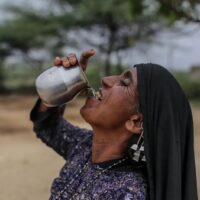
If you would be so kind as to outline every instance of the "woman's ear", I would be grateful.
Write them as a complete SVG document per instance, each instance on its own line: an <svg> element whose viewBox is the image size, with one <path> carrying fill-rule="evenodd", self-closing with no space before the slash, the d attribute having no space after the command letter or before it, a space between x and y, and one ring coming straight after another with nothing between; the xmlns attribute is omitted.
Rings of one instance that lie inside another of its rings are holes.
<svg viewBox="0 0 200 200"><path fill-rule="evenodd" d="M125 123L125 126L126 130L127 130L132 133L135 134L139 134L141 133L143 129L142 124L143 119L142 114L134 114L136 115L132 115Z"/></svg>

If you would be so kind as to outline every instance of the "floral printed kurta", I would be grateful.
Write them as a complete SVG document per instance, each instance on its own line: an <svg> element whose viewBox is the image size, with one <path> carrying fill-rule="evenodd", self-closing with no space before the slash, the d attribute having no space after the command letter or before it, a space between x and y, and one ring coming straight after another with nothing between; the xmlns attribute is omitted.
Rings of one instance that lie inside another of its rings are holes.
<svg viewBox="0 0 200 200"><path fill-rule="evenodd" d="M142 200L146 199L146 195L147 185L145 176L141 173L131 170L123 169L124 165L128 165L128 160L121 164L104 172L98 176L99 172L118 161L116 160L96 164L92 163L91 158L92 132L91 130L82 129L74 126L62 118L62 109L58 108L53 108L43 113L38 113L37 108L40 102L39 100L31 113L31 119L34 124L34 130L39 138L58 153L66 160L66 164L62 168L58 177L54 179L51 190L50 200L57 200L55 199L66 200L74 199L79 200ZM88 164L84 169L87 162ZM88 184L86 188L84 186Z"/></svg>

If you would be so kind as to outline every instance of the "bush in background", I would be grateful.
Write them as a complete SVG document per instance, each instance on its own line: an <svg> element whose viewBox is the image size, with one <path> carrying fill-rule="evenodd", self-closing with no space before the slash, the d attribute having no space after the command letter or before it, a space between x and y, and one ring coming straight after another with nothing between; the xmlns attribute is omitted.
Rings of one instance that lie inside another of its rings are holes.
<svg viewBox="0 0 200 200"><path fill-rule="evenodd" d="M198 80L193 80L188 72L175 72L173 73L175 77L183 89L186 95L189 99L190 100L200 100L200 79Z"/></svg>

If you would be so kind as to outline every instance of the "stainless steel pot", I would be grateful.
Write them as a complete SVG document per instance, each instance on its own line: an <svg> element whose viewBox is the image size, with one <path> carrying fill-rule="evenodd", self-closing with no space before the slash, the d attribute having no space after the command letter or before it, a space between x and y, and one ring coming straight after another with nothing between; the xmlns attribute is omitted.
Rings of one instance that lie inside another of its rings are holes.
<svg viewBox="0 0 200 200"><path fill-rule="evenodd" d="M52 107L58 106L67 103L71 101L83 91L90 87L87 78L85 74L79 65L77 65L72 67L68 68L54 66L48 69L41 74L40 74L36 80L36 89L40 97L47 106Z"/></svg>

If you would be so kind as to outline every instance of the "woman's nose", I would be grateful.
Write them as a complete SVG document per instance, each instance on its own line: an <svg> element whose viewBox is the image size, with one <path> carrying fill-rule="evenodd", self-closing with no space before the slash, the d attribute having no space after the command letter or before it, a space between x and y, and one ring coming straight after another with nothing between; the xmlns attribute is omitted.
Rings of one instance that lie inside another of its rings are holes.
<svg viewBox="0 0 200 200"><path fill-rule="evenodd" d="M109 88L114 86L114 85L117 81L118 80L117 76L109 76L102 78L102 79L101 83L102 81L102 85L104 88L108 88L109 86Z"/></svg>

